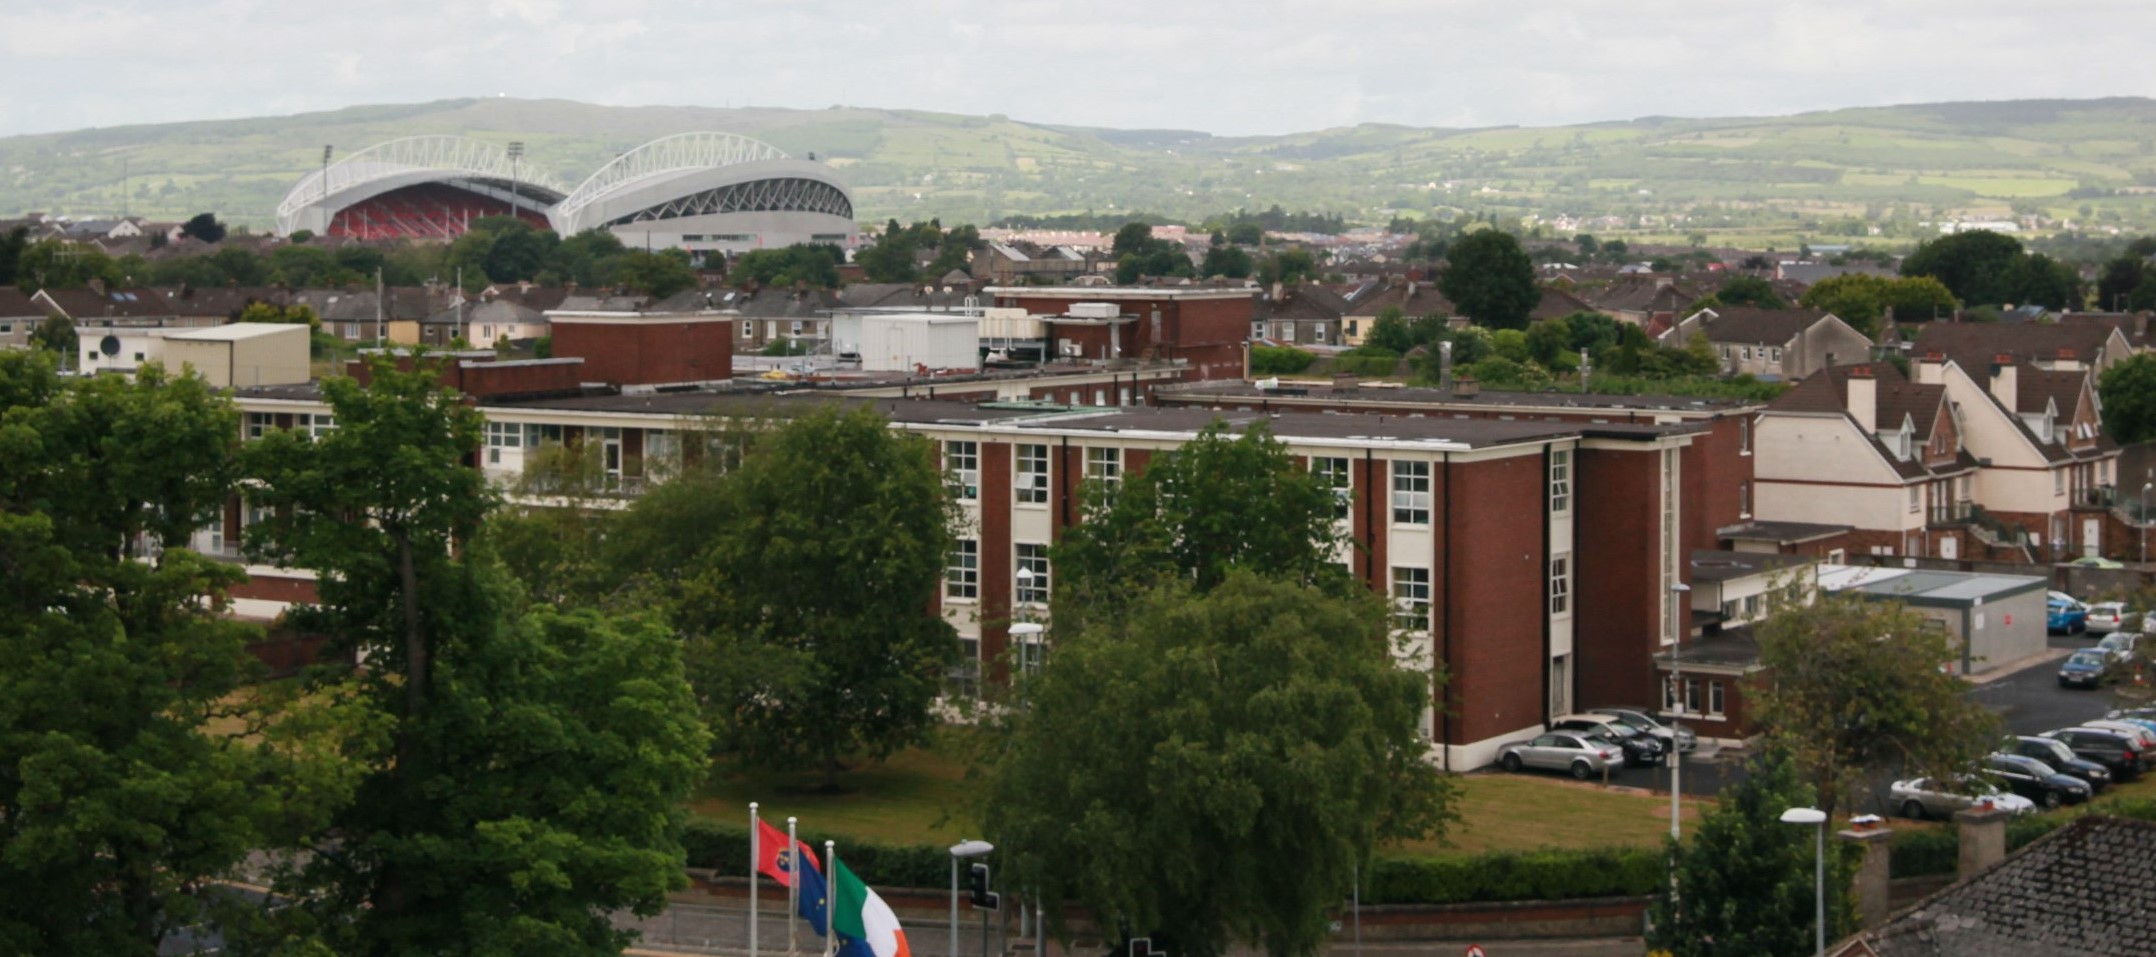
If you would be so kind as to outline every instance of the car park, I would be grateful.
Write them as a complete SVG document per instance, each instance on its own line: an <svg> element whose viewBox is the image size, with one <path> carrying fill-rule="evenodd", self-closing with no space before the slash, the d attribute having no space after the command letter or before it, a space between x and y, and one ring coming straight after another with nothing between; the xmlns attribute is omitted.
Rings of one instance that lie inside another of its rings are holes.
<svg viewBox="0 0 2156 957"><path fill-rule="evenodd" d="M1589 709L1587 713L1611 716L1633 727L1646 731L1660 739L1666 744L1674 737L1682 752L1691 752L1697 748L1697 735L1692 729L1672 726L1665 723L1651 711L1643 708L1623 707L1603 707Z"/></svg>
<svg viewBox="0 0 2156 957"><path fill-rule="evenodd" d="M1989 777L2002 783L2016 794L2029 799L2045 809L2088 801L2094 790L2088 782L2061 772L2041 760L2017 754L1995 753L1986 757L1984 763Z"/></svg>
<svg viewBox="0 0 2156 957"><path fill-rule="evenodd" d="M1636 766L1651 766L1659 763L1667 752L1661 740L1649 732L1626 723L1612 716L1595 714L1561 715L1549 724L1552 731L1570 732L1603 739L1619 746L1627 763Z"/></svg>
<svg viewBox="0 0 2156 957"><path fill-rule="evenodd" d="M1569 772L1575 779L1586 780L1615 767L1622 759L1622 751L1616 744L1576 733L1550 732L1526 741L1512 743L1501 748L1498 762L1505 770L1517 772L1526 767Z"/></svg>
<svg viewBox="0 0 2156 957"><path fill-rule="evenodd" d="M2107 601L2089 605L2085 620L2085 629L2092 634L2108 634L2112 632L2127 629L2130 623L2137 626L2141 615L2129 611L2125 602L2115 601Z"/></svg>
<svg viewBox="0 0 2156 957"><path fill-rule="evenodd" d="M2137 779L2142 769L2142 750L2135 738L2111 730L2075 727L2044 732L2041 736L2059 741L2067 745L2078 757L2101 764L2110 771L2114 781L2122 782Z"/></svg>
<svg viewBox="0 0 2156 957"><path fill-rule="evenodd" d="M1994 806L2018 815L2033 812L2037 806L2027 798L2008 791L1988 778L1964 778L1950 786L1936 778L1920 778L1893 782L1889 789L1889 806L1904 817L1919 820L1934 818L1950 818L1955 812L1976 806L1981 801L1988 801Z"/></svg>
<svg viewBox="0 0 2156 957"><path fill-rule="evenodd" d="M2101 764L2079 757L2062 741L2038 736L2009 736L2002 744L2001 751L2033 758L2043 762L2059 772L2079 778L2090 785L2092 794L2104 791L2112 782L2110 771Z"/></svg>
<svg viewBox="0 0 2156 957"><path fill-rule="evenodd" d="M2051 592L2047 602L2047 630L2056 634L2067 634L2080 632L2086 628L2087 608L2075 599L2058 592Z"/></svg>
<svg viewBox="0 0 2156 957"><path fill-rule="evenodd" d="M2092 648L2076 651L2061 663L2058 673L2058 685L2063 688L2075 687L2096 688L2102 684L2103 675L2110 661L2109 655L2101 649Z"/></svg>

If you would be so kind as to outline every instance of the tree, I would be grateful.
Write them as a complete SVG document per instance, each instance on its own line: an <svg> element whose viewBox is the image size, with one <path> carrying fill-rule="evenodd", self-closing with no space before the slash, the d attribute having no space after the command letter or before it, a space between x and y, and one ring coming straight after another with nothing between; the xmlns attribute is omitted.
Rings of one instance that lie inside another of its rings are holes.
<svg viewBox="0 0 2156 957"><path fill-rule="evenodd" d="M2099 381L2103 428L2112 438L2122 444L2137 443L2156 436L2156 354L2143 353L2131 356L2105 370Z"/></svg>
<svg viewBox="0 0 2156 957"><path fill-rule="evenodd" d="M10 666L0 670L0 895L0 951L154 955L172 931L200 920L210 886L253 852L291 849L319 835L327 810L351 795L340 750L361 743L331 735L300 744L290 732L305 720L271 721L272 689L238 694L259 669L245 647L259 631L225 615L229 589L245 578L237 569L177 547L195 528L217 516L232 486L239 414L198 377L168 379L153 362L131 382L109 377L60 380L46 354L0 352L0 453L11 466L0 477L0 649Z"/></svg>
<svg viewBox="0 0 2156 957"><path fill-rule="evenodd" d="M620 529L625 542L664 542L621 555L633 573L671 578L673 622L686 638L692 675L723 747L762 767L820 767L834 785L843 761L859 755L878 760L921 739L934 722L931 707L959 645L949 623L924 611L923 602L940 586L952 548L957 506L929 441L889 429L884 418L865 408L842 412L827 407L759 438L738 468L721 478L670 483L671 495L647 495L634 506Z"/></svg>
<svg viewBox="0 0 2156 957"><path fill-rule="evenodd" d="M29 243L27 227L18 225L6 230L0 230L0 286L17 284L18 268L21 261L23 252Z"/></svg>
<svg viewBox="0 0 2156 957"><path fill-rule="evenodd" d="M1253 260L1248 251L1239 246L1215 244L1209 248L1200 271L1207 277L1217 276L1235 279L1248 278L1254 269Z"/></svg>
<svg viewBox="0 0 2156 957"><path fill-rule="evenodd" d="M1672 849L1678 898L1673 902L1665 886L1652 905L1648 948L1677 957L1804 957L1815 952L1818 837L1812 829L1791 826L1778 819L1785 808L1813 806L1816 799L1786 756L1770 751L1751 760L1749 768L1723 791L1695 827L1689 841ZM1839 939L1855 927L1849 887L1859 858L1840 841L1828 842L1828 939Z"/></svg>
<svg viewBox="0 0 2156 957"><path fill-rule="evenodd" d="M642 291L657 299L663 299L696 286L698 280L685 252L676 248L655 252L629 250L617 259L613 272L617 281L631 288Z"/></svg>
<svg viewBox="0 0 2156 957"><path fill-rule="evenodd" d="M73 322L65 315L53 314L46 316L30 334L30 342L35 348L60 355L65 364L67 357L72 357L80 346Z"/></svg>
<svg viewBox="0 0 2156 957"><path fill-rule="evenodd" d="M1524 329L1540 297L1531 260L1515 238L1501 230L1487 229L1474 232L1454 243L1447 254L1447 267L1438 279L1439 289L1461 312L1479 325L1504 329Z"/></svg>
<svg viewBox="0 0 2156 957"><path fill-rule="evenodd" d="M1525 344L1528 355L1537 363L1547 369L1554 369L1564 360L1571 359L1571 344L1572 334L1568 321L1562 317L1554 317L1532 323L1525 332Z"/></svg>
<svg viewBox="0 0 2156 957"><path fill-rule="evenodd" d="M1938 279L1958 299L1966 303L1992 305L2015 301L2017 296L2016 283L2024 253L2021 243L2011 237L1985 230L1968 230L1923 243L1903 260L1901 271L1902 276L1928 276Z"/></svg>
<svg viewBox="0 0 2156 957"><path fill-rule="evenodd" d="M1229 226L1226 232L1227 241L1238 246L1258 246L1264 243L1264 229L1259 223L1252 221L1242 221Z"/></svg>
<svg viewBox="0 0 2156 957"><path fill-rule="evenodd" d="M1270 285L1274 283L1293 284L1309 280L1316 275L1316 264L1311 254L1304 249L1294 248L1276 251L1258 264L1258 278L1261 284Z"/></svg>
<svg viewBox="0 0 2156 957"><path fill-rule="evenodd" d="M816 288L836 289L841 283L837 267L845 262L844 252L837 246L829 244L796 244L784 248L755 250L742 254L729 267L729 279L733 284L787 287L800 283Z"/></svg>
<svg viewBox="0 0 2156 957"><path fill-rule="evenodd" d="M2033 304L2056 310L2077 309L2085 305L2078 270L2039 253L2029 255L2018 261L2013 279L2015 302L2025 305Z"/></svg>
<svg viewBox="0 0 2156 957"><path fill-rule="evenodd" d="M1787 304L1775 293L1771 285L1764 279L1755 276L1737 275L1724 282L1714 295L1721 303L1732 306L1752 306L1762 309L1777 310L1786 308Z"/></svg>
<svg viewBox="0 0 2156 957"><path fill-rule="evenodd" d="M221 242L227 233L226 226L218 220L214 213L206 212L193 216L184 223L181 229L182 235L193 238L205 243L214 244Z"/></svg>
<svg viewBox="0 0 2156 957"><path fill-rule="evenodd" d="M2146 257L2126 255L2111 259L2105 264L2097 282L2095 291L2098 309L2116 311L2123 307L2126 297L2131 294L2148 278L2149 271Z"/></svg>
<svg viewBox="0 0 2156 957"><path fill-rule="evenodd" d="M303 617L345 648L365 653L368 669L326 676L316 692L359 700L389 720L392 751L370 763L357 800L337 816L338 845L280 880L276 889L301 902L291 914L336 953L617 953L628 938L609 919L617 909L653 914L682 877L672 821L701 767L706 740L697 724L676 643L654 624L633 614L610 619L525 609L478 534L494 503L485 477L464 462L480 438L480 416L440 383L432 360L402 372L385 356L369 360L369 385L335 377L322 384L338 426L321 436L275 431L249 447L250 498L273 516L249 528L249 548L256 557L318 570L322 605Z"/></svg>
<svg viewBox="0 0 2156 957"><path fill-rule="evenodd" d="M1125 478L1116 489L1098 485L1088 487L1084 522L1069 529L1050 555L1058 576L1053 608L1059 625L1082 626L1094 616L1114 616L1132 599L1165 579L1186 580L1200 593L1215 587L1235 568L1298 583L1342 590L1349 580L1335 553L1345 544L1335 524L1343 506L1333 490L1301 466L1262 422L1236 435L1225 422L1215 420L1179 449L1158 455L1144 473Z"/></svg>
<svg viewBox="0 0 2156 957"><path fill-rule="evenodd" d="M1025 706L1010 711L987 771L985 826L1016 882L1048 900L1079 900L1110 939L1155 934L1191 957L1217 957L1237 938L1255 940L1275 955L1310 954L1322 944L1354 870L1380 842L1432 835L1449 819L1454 787L1428 763L1417 729L1432 699L1430 675L1396 666L1384 602L1367 592L1337 593L1237 569L1202 596L1178 580L1135 596L1127 615L1095 618L1075 632L1058 616L1055 657L1024 686ZM1061 935L1060 910L1049 920Z"/></svg>
<svg viewBox="0 0 2156 957"><path fill-rule="evenodd" d="M1800 776L1812 789L1830 817L1851 799L1860 782L1882 771L1950 778L1974 768L1997 739L1997 718L1966 694L1966 685L1947 669L1959 663L1950 637L1900 605L1844 596L1821 596L1815 603L1800 607L1785 604L1756 629L1763 664L1772 677L1752 697L1769 745L1786 751Z"/></svg>
<svg viewBox="0 0 2156 957"><path fill-rule="evenodd" d="M1380 310L1364 338L1364 347L1388 351L1396 355L1403 354L1413 348L1414 344L1409 326L1399 306L1389 305Z"/></svg>

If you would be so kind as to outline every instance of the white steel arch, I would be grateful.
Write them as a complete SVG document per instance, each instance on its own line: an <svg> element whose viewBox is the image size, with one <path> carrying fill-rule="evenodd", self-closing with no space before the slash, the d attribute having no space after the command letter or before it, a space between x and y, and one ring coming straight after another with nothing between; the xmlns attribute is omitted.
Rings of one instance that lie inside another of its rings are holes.
<svg viewBox="0 0 2156 957"><path fill-rule="evenodd" d="M350 155L322 170L313 171L292 188L277 208L277 231L288 234L294 230L300 212L311 206L324 205L348 193L382 181L431 175L447 178L465 177L516 182L532 190L534 206L545 207L546 201L563 193L558 181L529 164L513 161L503 146L461 136L437 134L408 137L378 144Z"/></svg>
<svg viewBox="0 0 2156 957"><path fill-rule="evenodd" d="M649 179L684 170L706 169L764 161L789 159L788 154L764 142L736 134L706 131L677 134L652 140L614 159L584 181L553 209L553 217L563 235L573 234L595 224L583 223L579 213L604 196Z"/></svg>

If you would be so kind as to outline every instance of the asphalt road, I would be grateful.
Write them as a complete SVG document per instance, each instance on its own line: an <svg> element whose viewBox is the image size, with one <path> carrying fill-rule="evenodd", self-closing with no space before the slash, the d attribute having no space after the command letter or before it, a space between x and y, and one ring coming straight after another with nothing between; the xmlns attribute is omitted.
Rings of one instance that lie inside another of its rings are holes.
<svg viewBox="0 0 2156 957"><path fill-rule="evenodd" d="M2099 690L2059 688L2057 684L2057 661L2043 663L1972 690L1971 695L2002 717L2009 733L2031 735L2101 717L2113 707L2107 694ZM2052 636L2050 646L2058 651L2095 646L2097 636Z"/></svg>

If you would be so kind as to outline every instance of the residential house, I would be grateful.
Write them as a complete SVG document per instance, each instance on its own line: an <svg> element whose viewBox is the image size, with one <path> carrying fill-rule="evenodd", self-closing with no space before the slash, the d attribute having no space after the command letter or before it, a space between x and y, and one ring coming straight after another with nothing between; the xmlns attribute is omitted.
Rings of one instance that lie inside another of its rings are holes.
<svg viewBox="0 0 2156 957"><path fill-rule="evenodd" d="M1411 321L1420 318L1435 317L1451 321L1457 314L1457 308L1438 291L1434 283L1414 280L1389 282L1354 297L1342 318L1341 344L1356 346L1362 343L1379 315L1390 309L1397 309L1404 318Z"/></svg>
<svg viewBox="0 0 2156 957"><path fill-rule="evenodd" d="M1648 274L1643 276L1622 276L1604 288L1583 295L1594 309L1613 316L1619 321L1641 326L1652 336L1657 336L1701 298L1701 293L1671 277Z"/></svg>
<svg viewBox="0 0 2156 957"><path fill-rule="evenodd" d="M1064 245L1044 245L1018 240L988 242L984 248L974 253L970 265L972 278L986 284L1010 285L1031 282L1060 283L1097 270L1097 265L1107 261L1103 255Z"/></svg>
<svg viewBox="0 0 2156 957"><path fill-rule="evenodd" d="M31 334L50 314L49 307L37 302L11 285L0 285L0 348L23 348L28 346Z"/></svg>
<svg viewBox="0 0 2156 957"><path fill-rule="evenodd" d="M1545 284L1541 289L1541 298L1530 314L1530 321L1564 317L1580 312L1594 312L1598 311L1584 299L1568 290Z"/></svg>
<svg viewBox="0 0 2156 957"><path fill-rule="evenodd" d="M1277 283L1253 299L1252 336L1289 344L1338 345L1342 342L1342 319L1349 307L1348 301L1337 292L1320 284L1285 286Z"/></svg>
<svg viewBox="0 0 2156 957"><path fill-rule="evenodd" d="M1838 317L1820 310L1723 306L1704 309L1683 319L1661 336L1661 345L1682 349L1695 333L1704 333L1721 363L1721 372L1726 375L1745 374L1768 380L1801 379L1834 363L1860 361L1871 356L1873 342Z"/></svg>
<svg viewBox="0 0 2156 957"><path fill-rule="evenodd" d="M1969 370L1978 370L1995 363L1998 356L2011 356L2016 363L2028 363L2042 369L2090 370L2099 373L2134 353L2134 346L2122 325L2092 322L2023 323L1924 322L1903 324L1914 333L1907 351L1912 355L1939 354Z"/></svg>

